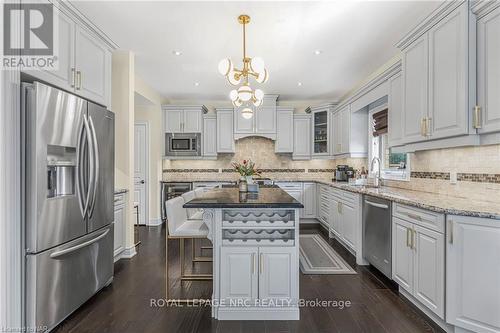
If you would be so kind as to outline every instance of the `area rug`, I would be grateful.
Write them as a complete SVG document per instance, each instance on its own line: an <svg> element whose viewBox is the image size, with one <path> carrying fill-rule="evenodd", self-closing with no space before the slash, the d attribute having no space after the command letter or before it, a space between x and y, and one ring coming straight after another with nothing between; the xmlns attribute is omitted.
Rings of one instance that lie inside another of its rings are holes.
<svg viewBox="0 0 500 333"><path fill-rule="evenodd" d="M300 269L303 274L357 274L351 266L337 253L334 250L319 234L302 234L300 237Z"/></svg>

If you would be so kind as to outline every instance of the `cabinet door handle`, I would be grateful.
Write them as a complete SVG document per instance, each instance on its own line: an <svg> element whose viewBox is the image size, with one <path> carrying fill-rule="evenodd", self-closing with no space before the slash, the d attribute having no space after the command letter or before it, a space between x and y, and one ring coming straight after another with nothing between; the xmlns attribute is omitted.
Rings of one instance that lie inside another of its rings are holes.
<svg viewBox="0 0 500 333"><path fill-rule="evenodd" d="M255 257L255 253L252 253L252 274L255 274L256 263L255 260L256 262Z"/></svg>
<svg viewBox="0 0 500 333"><path fill-rule="evenodd" d="M448 231L449 237L448 242L451 244L453 244L454 239L453 230L453 221L450 219L448 219Z"/></svg>
<svg viewBox="0 0 500 333"><path fill-rule="evenodd" d="M75 68L71 68L71 87L74 88L75 86L75 80L76 82L75 75Z"/></svg>
<svg viewBox="0 0 500 333"><path fill-rule="evenodd" d="M425 117L421 119L420 130L420 132L421 136L425 136Z"/></svg>
<svg viewBox="0 0 500 333"><path fill-rule="evenodd" d="M81 90L82 84L82 76L81 71L76 71L76 88L77 90Z"/></svg>
<svg viewBox="0 0 500 333"><path fill-rule="evenodd" d="M406 237L406 243L407 247L411 248L412 247L411 244L411 237L412 237L410 228L407 228Z"/></svg>
<svg viewBox="0 0 500 333"><path fill-rule="evenodd" d="M264 254L260 253L260 261L259 259L260 267L260 274L262 274L264 270L264 266L263 255Z"/></svg>
<svg viewBox="0 0 500 333"><path fill-rule="evenodd" d="M474 108L474 127L475 129L479 129L482 128L481 111L481 107L477 105Z"/></svg>
<svg viewBox="0 0 500 333"><path fill-rule="evenodd" d="M405 214L410 218L420 221L422 221L422 217L418 215L410 213L411 212L406 212Z"/></svg>
<svg viewBox="0 0 500 333"><path fill-rule="evenodd" d="M412 242L412 247L415 251L417 248L416 243L416 239L417 233L414 228L413 230L412 228L412 235L413 233Z"/></svg>
<svg viewBox="0 0 500 333"><path fill-rule="evenodd" d="M426 117L425 124L425 136L427 136L427 137L431 135L431 130L430 125L432 118L428 117Z"/></svg>

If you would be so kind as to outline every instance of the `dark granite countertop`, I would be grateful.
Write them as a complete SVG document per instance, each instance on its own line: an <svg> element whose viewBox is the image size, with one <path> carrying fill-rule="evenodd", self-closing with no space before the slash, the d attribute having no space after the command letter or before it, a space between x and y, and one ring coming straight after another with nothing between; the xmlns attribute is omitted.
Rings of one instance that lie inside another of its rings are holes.
<svg viewBox="0 0 500 333"><path fill-rule="evenodd" d="M213 189L206 192L200 197L194 199L184 204L183 208L302 208L304 207L300 202L296 200L283 190L275 186L269 187L260 187L259 193L240 193L237 187L226 187L219 189Z"/></svg>

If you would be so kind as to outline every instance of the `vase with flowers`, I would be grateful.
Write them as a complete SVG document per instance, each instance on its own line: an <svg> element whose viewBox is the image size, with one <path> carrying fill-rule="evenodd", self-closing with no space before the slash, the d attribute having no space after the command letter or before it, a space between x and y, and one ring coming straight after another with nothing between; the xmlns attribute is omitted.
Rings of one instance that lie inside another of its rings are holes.
<svg viewBox="0 0 500 333"><path fill-rule="evenodd" d="M260 176L260 172L253 161L244 159L242 163L234 162L232 164L233 168L240 174L239 188L240 192L247 192L247 184L252 184L253 182L252 176Z"/></svg>

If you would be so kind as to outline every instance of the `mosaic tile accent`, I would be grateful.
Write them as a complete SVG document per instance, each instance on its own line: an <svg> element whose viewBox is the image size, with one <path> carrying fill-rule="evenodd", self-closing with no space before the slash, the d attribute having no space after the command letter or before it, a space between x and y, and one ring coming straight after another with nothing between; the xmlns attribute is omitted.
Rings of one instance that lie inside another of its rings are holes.
<svg viewBox="0 0 500 333"><path fill-rule="evenodd" d="M450 174L446 172L426 172L412 171L411 174L411 178L422 178L426 179L445 180L450 180Z"/></svg>
<svg viewBox="0 0 500 333"><path fill-rule="evenodd" d="M500 174L496 174L476 173L458 173L457 176L457 180L462 181L478 182L483 183L500 183Z"/></svg>
<svg viewBox="0 0 500 333"><path fill-rule="evenodd" d="M217 169L163 169L163 172L166 173L217 173L220 171Z"/></svg>
<svg viewBox="0 0 500 333"><path fill-rule="evenodd" d="M308 172L311 173L332 173L336 171L336 169L308 169Z"/></svg>

